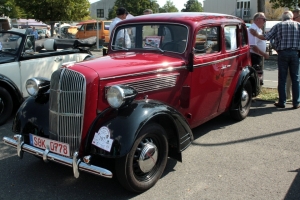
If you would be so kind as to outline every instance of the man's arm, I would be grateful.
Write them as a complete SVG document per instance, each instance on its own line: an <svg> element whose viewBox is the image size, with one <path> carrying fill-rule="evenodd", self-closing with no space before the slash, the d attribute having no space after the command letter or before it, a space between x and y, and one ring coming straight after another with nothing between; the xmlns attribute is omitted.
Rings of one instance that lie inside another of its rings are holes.
<svg viewBox="0 0 300 200"><path fill-rule="evenodd" d="M254 36L262 40L266 40L266 39L263 35L259 35L256 30L252 29L249 29L250 33Z"/></svg>
<svg viewBox="0 0 300 200"><path fill-rule="evenodd" d="M253 45L250 45L253 51L262 56L266 59L270 58L269 57L269 54L265 52L260 50L257 46Z"/></svg>

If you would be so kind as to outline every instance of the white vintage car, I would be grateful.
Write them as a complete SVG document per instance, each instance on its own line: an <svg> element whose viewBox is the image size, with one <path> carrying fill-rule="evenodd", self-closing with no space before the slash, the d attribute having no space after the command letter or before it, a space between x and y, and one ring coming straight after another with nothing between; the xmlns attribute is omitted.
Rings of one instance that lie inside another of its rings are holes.
<svg viewBox="0 0 300 200"><path fill-rule="evenodd" d="M51 39L45 40L43 46L44 48L38 52L35 47L35 43L34 36L12 31L0 31L0 125L4 124L11 115L14 110L17 109L28 95L25 86L27 80L32 77L41 77L50 78L52 73L56 70L61 67L63 63L70 62L78 62L91 57L90 51L80 47L76 48L70 48L63 50L57 50L56 47L55 39ZM77 41L76 46L81 43ZM78 45L83 47L84 45Z"/></svg>

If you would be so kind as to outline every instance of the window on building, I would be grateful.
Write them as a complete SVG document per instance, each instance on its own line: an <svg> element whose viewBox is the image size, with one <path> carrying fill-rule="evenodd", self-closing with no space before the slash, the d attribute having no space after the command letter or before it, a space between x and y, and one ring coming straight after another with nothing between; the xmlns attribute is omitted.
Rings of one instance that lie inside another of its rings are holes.
<svg viewBox="0 0 300 200"><path fill-rule="evenodd" d="M104 9L97 9L97 18L104 18Z"/></svg>
<svg viewBox="0 0 300 200"><path fill-rule="evenodd" d="M237 0L237 9L244 9L242 8L246 9L250 9L250 0Z"/></svg>

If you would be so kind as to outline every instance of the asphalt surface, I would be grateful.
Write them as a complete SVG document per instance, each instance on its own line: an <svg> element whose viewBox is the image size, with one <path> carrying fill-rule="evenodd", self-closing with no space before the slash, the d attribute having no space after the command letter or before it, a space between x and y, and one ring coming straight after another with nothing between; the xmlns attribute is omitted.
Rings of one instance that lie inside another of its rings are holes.
<svg viewBox="0 0 300 200"><path fill-rule="evenodd" d="M183 163L169 159L163 175L155 186L142 194L134 194L127 191L120 186L116 179L106 179L82 172L77 180L73 176L72 169L55 163L45 163L41 160L31 155L25 153L22 161L17 157L15 149L3 144L2 140L3 136L12 136L12 119L0 128L0 200L13 199L31 200L36 199L135 199L173 199L214 199L231 200L235 199L260 200L264 199L281 200L300 200L300 194L300 138L300 109L296 110L292 109L289 103L285 109L279 109L273 106L273 102L259 101L253 101L249 116L241 122L232 121L228 112L194 129L193 132L195 139L192 145L183 152ZM265 77L274 77L269 73L275 73L277 78L276 67L270 59L270 64L265 65ZM101 56L99 52L96 56Z"/></svg>
<svg viewBox="0 0 300 200"><path fill-rule="evenodd" d="M200 126L193 130L195 139L192 145L183 152L183 163L169 159L163 176L153 188L141 194L133 194L123 189L115 179L106 179L82 172L78 179L73 178L72 169L55 163L46 163L35 157L25 153L22 161L17 157L16 150L0 142L0 199L21 199L25 200L42 199L139 199L196 199L214 199L231 200L235 199L260 200L282 200L293 200L300 199L300 147L299 143L300 129L299 125L300 111L289 108L283 109L277 109L271 102L255 101L252 105L249 115L245 120L237 123L232 120L228 112ZM0 127L0 137L7 136L12 136L11 127L12 119L10 122Z"/></svg>

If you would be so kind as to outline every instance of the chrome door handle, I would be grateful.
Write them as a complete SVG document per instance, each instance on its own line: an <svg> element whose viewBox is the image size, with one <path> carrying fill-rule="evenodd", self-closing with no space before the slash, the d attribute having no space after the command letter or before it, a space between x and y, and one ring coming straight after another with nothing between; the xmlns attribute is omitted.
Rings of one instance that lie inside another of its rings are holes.
<svg viewBox="0 0 300 200"><path fill-rule="evenodd" d="M61 57L57 57L53 60L56 62L59 62L63 60Z"/></svg>

